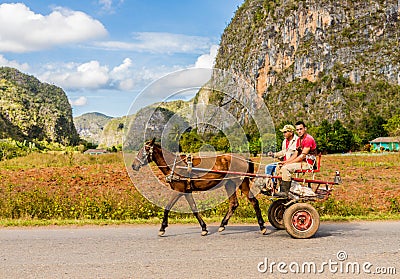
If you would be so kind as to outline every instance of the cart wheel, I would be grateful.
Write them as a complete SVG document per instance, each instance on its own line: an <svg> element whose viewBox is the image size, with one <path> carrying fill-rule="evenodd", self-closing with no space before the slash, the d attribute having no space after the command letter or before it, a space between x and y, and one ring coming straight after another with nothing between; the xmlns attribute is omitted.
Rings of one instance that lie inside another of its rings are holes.
<svg viewBox="0 0 400 279"><path fill-rule="evenodd" d="M305 203L298 203L293 205L286 209L284 213L283 219L287 233L293 237L293 238L304 239L312 237L317 231L319 227L320 220L319 215L316 209L312 205Z"/></svg>
<svg viewBox="0 0 400 279"><path fill-rule="evenodd" d="M281 230L285 229L284 221L283 219L284 213L287 207L283 204L288 203L286 199L280 199L273 201L268 210L268 219L271 225L276 228L276 229Z"/></svg>

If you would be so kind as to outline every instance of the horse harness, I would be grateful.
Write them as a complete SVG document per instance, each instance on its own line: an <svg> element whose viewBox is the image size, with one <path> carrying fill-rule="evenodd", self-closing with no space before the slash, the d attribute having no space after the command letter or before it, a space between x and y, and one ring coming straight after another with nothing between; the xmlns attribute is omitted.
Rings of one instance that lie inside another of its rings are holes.
<svg viewBox="0 0 400 279"><path fill-rule="evenodd" d="M192 171L193 165L192 156L193 155L189 154L186 156L187 172L187 177L183 177L179 174L175 174L176 165L177 163L177 159L178 155L175 156L174 162L171 171L171 173L165 176L166 182L170 183L176 181L181 181L186 180L188 184L188 189L186 190L194 190L194 187L192 177ZM182 162L186 162L183 159L179 161ZM196 180L201 180L199 179L193 179Z"/></svg>
<svg viewBox="0 0 400 279"><path fill-rule="evenodd" d="M188 184L188 190L194 190L194 186L193 181L217 180L221 181L223 180L232 179L232 177L216 178L212 179L198 178L193 178L193 158L192 154L188 154L185 159L177 160L179 155L176 154L171 170L171 172L167 175L165 177L166 182L169 183L176 181L186 181ZM145 145L143 149L143 153L140 159L137 155L136 159L140 162L141 166L143 166L152 161L153 149L153 145ZM187 176L181 175L178 173L176 173L177 164L181 162L185 162L187 166L186 168ZM164 166L158 166L161 167L169 167L169 165ZM213 170L208 170L211 172ZM243 176L238 176L241 177Z"/></svg>

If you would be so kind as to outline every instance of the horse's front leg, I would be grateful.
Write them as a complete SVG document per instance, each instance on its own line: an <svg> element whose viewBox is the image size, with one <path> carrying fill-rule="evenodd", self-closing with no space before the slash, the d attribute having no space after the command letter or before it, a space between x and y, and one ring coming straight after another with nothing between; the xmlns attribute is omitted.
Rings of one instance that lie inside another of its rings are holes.
<svg viewBox="0 0 400 279"><path fill-rule="evenodd" d="M164 214L162 224L158 234L159 236L163 236L165 234L165 230L167 226L168 228L168 216L170 211L175 204L183 194L184 193L175 193L175 194L171 199L167 205L164 210Z"/></svg>
<svg viewBox="0 0 400 279"><path fill-rule="evenodd" d="M225 226L227 225L229 220L234 213L234 212L239 205L236 193L236 187L234 182L233 181L229 181L225 184L225 188L227 193L229 197L229 208L221 223L218 231L221 232L225 230Z"/></svg>
<svg viewBox="0 0 400 279"><path fill-rule="evenodd" d="M208 234L207 227L205 223L201 217L199 213L195 202L193 197L192 193L187 193L186 192L185 197L187 201L190 206L193 213L197 219L202 229L202 231L201 235L204 236Z"/></svg>

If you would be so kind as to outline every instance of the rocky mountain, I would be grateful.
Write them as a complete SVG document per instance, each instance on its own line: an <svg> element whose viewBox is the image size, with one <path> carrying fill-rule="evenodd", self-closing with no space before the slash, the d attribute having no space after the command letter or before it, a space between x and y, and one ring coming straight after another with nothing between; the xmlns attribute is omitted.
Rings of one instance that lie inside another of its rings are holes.
<svg viewBox="0 0 400 279"><path fill-rule="evenodd" d="M164 129L170 118L181 111L187 112L187 109L192 102L187 102L180 100L162 103L156 103L141 109L135 114L127 116L114 118L97 112L87 113L74 118L74 122L77 130L81 138L87 141L95 144L102 148L122 145L124 133L129 131L129 144L137 148L143 143L145 134L148 138L154 137L161 138Z"/></svg>
<svg viewBox="0 0 400 279"><path fill-rule="evenodd" d="M169 148L171 150L178 150L177 140L182 133L190 126L186 119L186 115L190 110L191 101L187 102L180 100L162 103L156 103L141 109L136 114L129 116L126 122L126 126L124 132L125 139L124 146L127 150L136 150L141 147L144 141L151 139L154 137L158 140L162 140L165 147Z"/></svg>
<svg viewBox="0 0 400 279"><path fill-rule="evenodd" d="M113 118L108 121L104 127L103 131L102 131L99 143L100 148L101 147L109 147L121 145L122 146L123 141L124 129L127 119L126 117L119 117L117 118Z"/></svg>
<svg viewBox="0 0 400 279"><path fill-rule="evenodd" d="M340 120L348 127L362 136L375 119L387 119L400 112L400 0L363 0L341 1L319 0L246 0L239 8L222 35L215 68L223 69L246 80L266 104L276 124L286 121L292 122L301 119L311 124L318 125L325 119L332 123L336 120ZM226 98L210 98L216 105L224 105L227 110L234 110L234 105L228 103Z"/></svg>
<svg viewBox="0 0 400 279"><path fill-rule="evenodd" d="M77 142L79 138L74 125L72 117L72 109L65 93L62 89L56 86L41 82L36 78L9 67L0 67L0 138L10 138L18 140L30 140L35 139L52 141L64 144L72 144Z"/></svg>
<svg viewBox="0 0 400 279"><path fill-rule="evenodd" d="M98 145L101 141L102 134L106 124L113 118L97 112L92 113L87 113L77 117L73 118L76 129L78 133L81 138L87 141Z"/></svg>

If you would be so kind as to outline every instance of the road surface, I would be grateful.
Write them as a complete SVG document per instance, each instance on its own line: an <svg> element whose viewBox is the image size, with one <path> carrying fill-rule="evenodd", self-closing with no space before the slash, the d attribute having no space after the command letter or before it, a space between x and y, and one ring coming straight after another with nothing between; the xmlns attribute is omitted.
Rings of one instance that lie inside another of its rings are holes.
<svg viewBox="0 0 400 279"><path fill-rule="evenodd" d="M157 236L159 226L147 225L67 227L13 228L0 228L0 278L233 278L379 278L399 278L400 270L400 222L388 221L384 222L361 222L321 223L320 229L313 238L302 240L292 238L284 231L278 231L269 226L269 235L260 235L257 224L229 224L224 232L218 233L218 224L209 225L209 236L201 237L199 225L169 225L164 237Z"/></svg>

